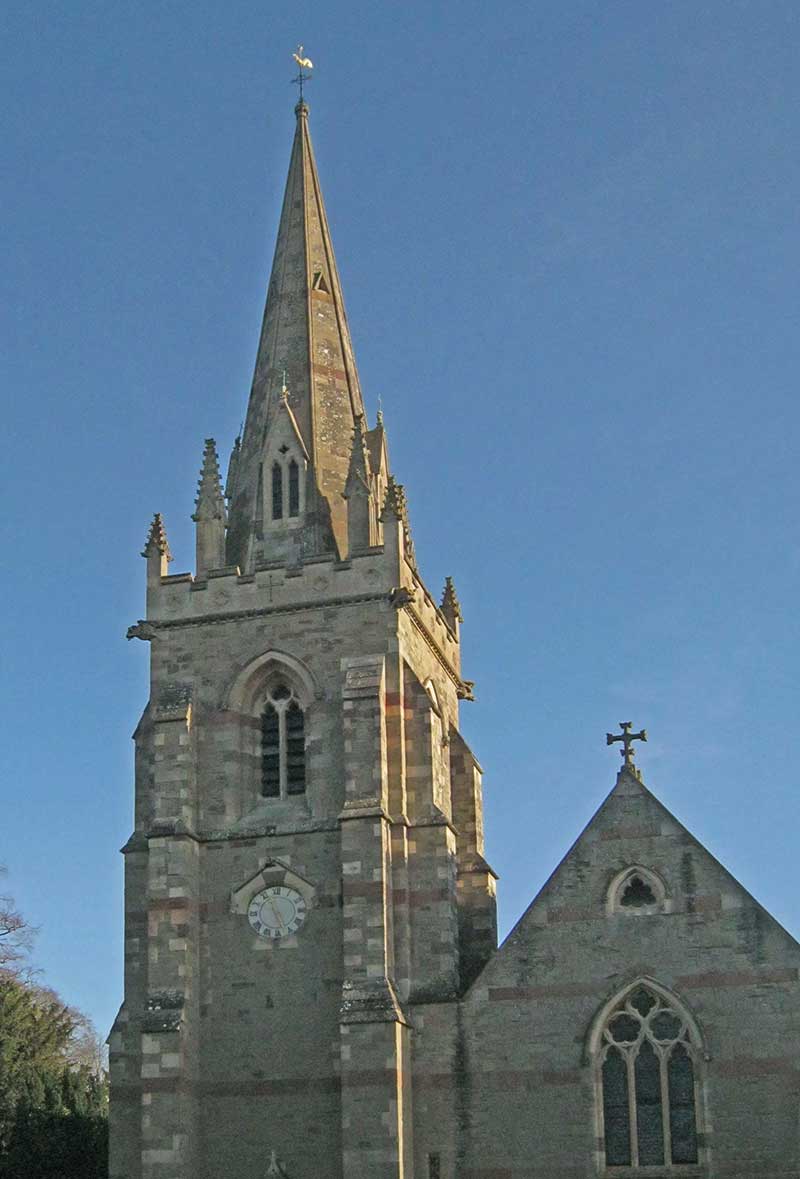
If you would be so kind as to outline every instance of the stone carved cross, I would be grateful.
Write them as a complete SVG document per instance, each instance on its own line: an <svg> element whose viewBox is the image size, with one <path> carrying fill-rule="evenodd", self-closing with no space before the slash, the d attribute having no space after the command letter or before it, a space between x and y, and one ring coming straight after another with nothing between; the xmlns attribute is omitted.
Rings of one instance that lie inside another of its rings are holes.
<svg viewBox="0 0 800 1179"><path fill-rule="evenodd" d="M643 729L636 733L631 732L633 722L619 722L622 733L618 734L606 733L607 746L619 741L623 747L620 751L625 767L634 768L632 743L637 740L647 742L647 732Z"/></svg>
<svg viewBox="0 0 800 1179"><path fill-rule="evenodd" d="M267 1173L267 1177L276 1176L280 1176L284 1179L287 1179L286 1173L278 1160L276 1150L271 1150L270 1164Z"/></svg>

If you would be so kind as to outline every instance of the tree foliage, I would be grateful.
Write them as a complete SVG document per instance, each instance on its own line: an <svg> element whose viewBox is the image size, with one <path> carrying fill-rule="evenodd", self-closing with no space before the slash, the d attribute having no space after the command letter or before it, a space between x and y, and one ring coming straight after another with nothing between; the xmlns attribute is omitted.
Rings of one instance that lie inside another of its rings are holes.
<svg viewBox="0 0 800 1179"><path fill-rule="evenodd" d="M97 1037L89 1019L65 1005L54 991L36 983L25 969L25 942L17 935L28 930L8 897L0 899L0 1179L103 1179L107 1174L107 1084ZM6 941L3 930L9 931Z"/></svg>
<svg viewBox="0 0 800 1179"><path fill-rule="evenodd" d="M0 894L0 972L17 974L21 969L32 942L33 931L15 907L12 897L6 894ZM5 875L5 869L0 864L0 876Z"/></svg>

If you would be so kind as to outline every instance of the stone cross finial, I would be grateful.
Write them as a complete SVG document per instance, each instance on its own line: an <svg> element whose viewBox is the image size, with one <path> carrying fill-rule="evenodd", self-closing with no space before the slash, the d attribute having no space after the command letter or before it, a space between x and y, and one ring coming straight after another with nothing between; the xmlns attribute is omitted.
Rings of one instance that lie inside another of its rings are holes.
<svg viewBox="0 0 800 1179"><path fill-rule="evenodd" d="M623 747L620 752L623 759L624 767L636 771L633 759L632 743L637 740L647 742L647 732L643 729L636 733L631 732L633 722L619 722L622 733L616 734L606 733L607 746L619 741Z"/></svg>

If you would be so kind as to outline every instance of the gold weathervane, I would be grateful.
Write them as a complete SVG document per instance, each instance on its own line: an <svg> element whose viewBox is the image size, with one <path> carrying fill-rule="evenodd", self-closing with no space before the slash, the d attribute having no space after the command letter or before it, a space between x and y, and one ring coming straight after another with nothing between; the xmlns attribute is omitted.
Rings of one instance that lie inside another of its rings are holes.
<svg viewBox="0 0 800 1179"><path fill-rule="evenodd" d="M310 71L313 70L313 63L308 57L304 56L304 48L302 43L292 55L294 60L298 66L299 70L297 77L293 78L292 82L299 85L299 99L301 105L303 102L303 88L305 82L312 80Z"/></svg>

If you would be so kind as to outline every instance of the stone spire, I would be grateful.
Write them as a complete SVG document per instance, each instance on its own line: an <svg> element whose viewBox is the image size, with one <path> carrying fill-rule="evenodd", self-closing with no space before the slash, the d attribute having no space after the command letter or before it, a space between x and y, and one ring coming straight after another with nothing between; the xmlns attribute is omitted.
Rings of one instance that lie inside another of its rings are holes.
<svg viewBox="0 0 800 1179"><path fill-rule="evenodd" d="M296 108L297 122L247 416L231 492L228 562L245 566L265 557L256 521L259 474L285 384L291 389L291 406L308 459L309 469L303 519L304 551L345 554L347 547L347 510L343 495L349 468L354 423L364 410L339 278L308 127L308 108L302 101Z"/></svg>
<svg viewBox="0 0 800 1179"><path fill-rule="evenodd" d="M201 577L210 569L221 568L225 562L225 535L226 515L225 502L221 484L218 458L215 440L210 438L205 441L203 460L196 499L195 512L192 517L196 525L196 573Z"/></svg>

